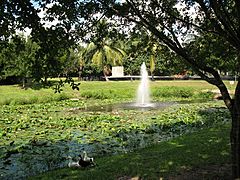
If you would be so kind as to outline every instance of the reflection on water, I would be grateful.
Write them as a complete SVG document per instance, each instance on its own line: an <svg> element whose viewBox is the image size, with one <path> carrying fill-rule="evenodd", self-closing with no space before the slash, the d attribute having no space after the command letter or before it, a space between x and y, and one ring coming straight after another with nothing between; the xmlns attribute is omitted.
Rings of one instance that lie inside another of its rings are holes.
<svg viewBox="0 0 240 180"><path fill-rule="evenodd" d="M82 108L78 107L74 108L71 108L72 111L76 111L95 112L115 112L121 110L132 110L143 111L158 110L162 110L173 105L182 104L201 103L205 103L208 101L204 100L197 100L189 101L185 100L187 101L169 102L156 102L145 104L144 104L140 106L135 103L128 103L110 104L98 106L86 106Z"/></svg>
<svg viewBox="0 0 240 180"><path fill-rule="evenodd" d="M163 109L167 107L171 106L178 103L174 102L158 102L156 103L150 103L145 105L139 106L135 104L137 103L129 103L111 104L99 106L90 106L82 108L78 108L78 110L82 111L93 112L110 112L122 110L132 110L147 111L157 109Z"/></svg>

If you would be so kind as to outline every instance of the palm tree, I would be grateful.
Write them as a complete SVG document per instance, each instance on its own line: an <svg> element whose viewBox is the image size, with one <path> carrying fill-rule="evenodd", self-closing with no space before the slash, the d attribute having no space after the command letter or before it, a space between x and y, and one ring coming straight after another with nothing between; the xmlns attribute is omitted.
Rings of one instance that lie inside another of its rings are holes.
<svg viewBox="0 0 240 180"><path fill-rule="evenodd" d="M152 80L154 80L154 75L155 67L156 59L157 47L158 49L157 44L153 43L152 45L151 43L150 50L150 69Z"/></svg>
<svg viewBox="0 0 240 180"><path fill-rule="evenodd" d="M81 80L82 76L82 74L85 64L85 59L83 58L83 54L85 51L84 47L82 46L78 46L77 50L78 54L78 66L79 64L78 69L78 80Z"/></svg>
<svg viewBox="0 0 240 180"><path fill-rule="evenodd" d="M107 76L111 70L110 69L111 66L120 65L122 65L123 59L124 56L126 55L124 51L116 46L116 43L112 44L109 40L103 39L103 41L98 43L92 43L94 42L89 43L85 50L83 54L84 59L89 62L89 61L97 65L102 68L104 76L107 82Z"/></svg>

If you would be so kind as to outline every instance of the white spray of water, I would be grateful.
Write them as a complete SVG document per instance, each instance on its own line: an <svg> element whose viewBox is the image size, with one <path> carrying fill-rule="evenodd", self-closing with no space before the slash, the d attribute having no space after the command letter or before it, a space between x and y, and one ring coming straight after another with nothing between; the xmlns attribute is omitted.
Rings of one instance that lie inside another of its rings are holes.
<svg viewBox="0 0 240 180"><path fill-rule="evenodd" d="M144 61L143 64L141 66L141 80L140 84L138 88L137 95L137 100L136 105L139 106L148 106L150 104L150 100L149 85L149 81L148 74L145 63Z"/></svg>

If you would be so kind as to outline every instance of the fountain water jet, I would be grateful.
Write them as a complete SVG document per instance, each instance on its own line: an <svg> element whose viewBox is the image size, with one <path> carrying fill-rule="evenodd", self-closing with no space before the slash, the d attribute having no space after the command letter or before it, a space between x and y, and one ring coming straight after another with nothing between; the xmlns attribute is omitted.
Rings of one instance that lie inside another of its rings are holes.
<svg viewBox="0 0 240 180"><path fill-rule="evenodd" d="M157 110L163 109L172 105L177 104L174 102L151 102L150 99L149 80L147 69L145 64L144 62L141 66L141 81L137 91L137 97L135 102L128 103L112 104L107 105L103 106L94 106L86 108L87 107L78 109L75 110L87 111L91 111L94 112L98 111L105 112L117 112L117 111L122 109L125 110L132 109L137 110L141 110L143 111L148 110L159 109Z"/></svg>
<svg viewBox="0 0 240 180"><path fill-rule="evenodd" d="M149 85L149 81L147 69L144 61L143 64L141 66L141 81L139 87L138 86L137 97L136 106L141 107L146 107L151 106L150 99Z"/></svg>

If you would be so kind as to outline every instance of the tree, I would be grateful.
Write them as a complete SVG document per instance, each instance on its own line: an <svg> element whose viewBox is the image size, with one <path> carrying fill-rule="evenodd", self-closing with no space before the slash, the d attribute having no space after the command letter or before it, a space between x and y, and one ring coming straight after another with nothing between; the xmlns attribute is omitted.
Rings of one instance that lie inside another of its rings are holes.
<svg viewBox="0 0 240 180"><path fill-rule="evenodd" d="M85 50L83 46L78 46L77 49L78 64L78 80L81 80L83 71L86 64L85 60L83 56L84 50Z"/></svg>
<svg viewBox="0 0 240 180"><path fill-rule="evenodd" d="M109 12L108 16L111 18L115 16L122 17L127 23L137 24L153 34L159 41L163 43L182 58L187 64L191 65L192 69L205 80L209 83L216 86L222 94L223 100L231 115L232 119L232 126L230 138L231 139L232 159L233 179L240 179L240 95L240 82L238 76L238 82L235 91L234 97L231 97L216 68L210 64L200 62L190 50L187 46L184 46L182 42L186 40L188 34L200 33L212 33L222 38L222 40L228 42L237 52L234 62L239 72L240 58L240 0L234 0L225 1L217 0L163 0L159 1L153 0L140 1L136 0L126 0L125 3L121 3L104 0L102 2L102 12L108 11ZM192 10L195 9L193 14Z"/></svg>
<svg viewBox="0 0 240 180"><path fill-rule="evenodd" d="M152 78L153 80L154 78L155 64L156 61L155 54L153 51L152 54L150 56L150 70Z"/></svg>
<svg viewBox="0 0 240 180"><path fill-rule="evenodd" d="M183 63L181 63L180 57L167 48L164 44L160 43L156 38L149 33L140 28L135 32L130 34L128 38L125 42L125 47L124 49L127 55L124 59L124 66L125 74L135 74L133 75L139 74L139 68L143 62L147 62L146 63L149 68L151 75L170 75L177 74L185 70L190 70L190 67Z"/></svg>
<svg viewBox="0 0 240 180"><path fill-rule="evenodd" d="M155 67L156 63L156 59L157 53L159 53L158 49L158 45L159 45L157 41L156 41L152 38L151 38L148 43L147 47L146 48L147 53L149 57L149 62L151 77L152 75L152 80L154 80L154 72L156 68Z"/></svg>
<svg viewBox="0 0 240 180"><path fill-rule="evenodd" d="M188 64L184 63L182 63L182 58L178 55L172 51L166 46L164 45L162 45L158 47L158 49L156 58L155 73L157 75L164 75L166 76L178 74L186 70L190 73L192 73L192 69L191 68Z"/></svg>
<svg viewBox="0 0 240 180"><path fill-rule="evenodd" d="M76 4L72 1L63 1L59 3L55 1L51 1L45 0L41 1L35 0L37 1L28 0L24 1L12 0L4 0L0 2L0 47L5 47L9 45L8 43L17 32L26 30L28 27L31 31L30 37L33 42L38 44L39 48L36 54L36 58L38 61L35 65L36 68L34 76L39 80L44 77L45 81L50 77L56 76L59 74L58 70L60 66L59 59L63 54L62 53L73 45L77 36L72 28L75 17L74 11L71 11L71 9L76 9Z"/></svg>
<svg viewBox="0 0 240 180"><path fill-rule="evenodd" d="M79 61L80 57L78 49L66 49L64 53L60 58L59 56L60 66L61 66L58 71L59 71L58 77L63 76L67 77L73 75L75 75L79 70Z"/></svg>
<svg viewBox="0 0 240 180"><path fill-rule="evenodd" d="M39 47L36 43L32 42L30 38L25 39L23 36L14 36L12 40L10 41L8 46L2 49L0 59L2 66L2 70L1 79L4 79L10 77L17 77L22 79L22 87L25 88L26 82L27 79L32 78L34 79L34 72L36 61L35 55Z"/></svg>
<svg viewBox="0 0 240 180"><path fill-rule="evenodd" d="M121 65L122 63L122 59L125 55L124 51L118 48L113 46L106 41L105 41L100 44L98 44L90 43L87 47L85 52L83 56L87 59L92 61L95 64L102 68L105 79L107 80L107 76L109 73L109 68L114 65Z"/></svg>
<svg viewBox="0 0 240 180"><path fill-rule="evenodd" d="M185 45L190 49L191 54L195 54L194 55L198 61L213 67L221 73L225 74L228 73L235 75L237 70L237 67L234 61L237 57L237 53L235 49L227 42L222 39L222 37L217 36L211 33L207 33L203 34L200 34L200 36L196 36L191 39L195 41L190 42Z"/></svg>
<svg viewBox="0 0 240 180"><path fill-rule="evenodd" d="M115 40L114 42L116 35L117 37L116 29L112 29L112 31L107 31L110 27L111 23L110 23L105 20L100 20L102 21L97 22L96 26L93 28L93 32L91 33L96 32L92 36L90 40L91 41L86 48L84 53L83 54L83 58L87 61L91 60L90 61L102 68L105 79L108 80L107 75L111 72L110 67L114 65L120 65L122 64L122 60L125 55L124 51L117 46L119 45ZM113 34L111 32L116 32Z"/></svg>

